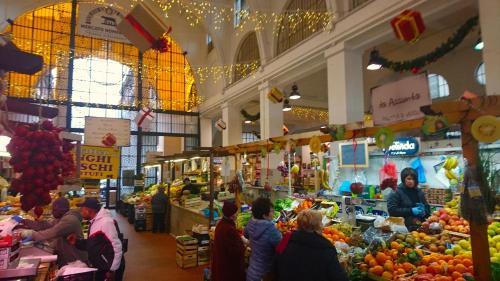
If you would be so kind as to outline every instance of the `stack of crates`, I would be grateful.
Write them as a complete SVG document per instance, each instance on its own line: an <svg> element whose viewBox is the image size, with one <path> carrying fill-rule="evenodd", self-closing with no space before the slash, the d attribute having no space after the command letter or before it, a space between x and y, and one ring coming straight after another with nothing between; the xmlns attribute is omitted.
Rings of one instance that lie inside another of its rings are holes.
<svg viewBox="0 0 500 281"><path fill-rule="evenodd" d="M147 229L146 216L146 207L142 205L136 205L135 209L134 228L137 231L141 230L145 230Z"/></svg>
<svg viewBox="0 0 500 281"><path fill-rule="evenodd" d="M176 257L177 265L181 268L185 269L186 268L197 267L197 260L198 240L192 236L184 235L176 237L177 247Z"/></svg>
<svg viewBox="0 0 500 281"><path fill-rule="evenodd" d="M193 237L197 239L198 243L198 265L205 265L209 264L210 258L210 253L209 249L210 241L209 231L208 227L198 225L200 226L195 227L194 226L192 230L193 234Z"/></svg>

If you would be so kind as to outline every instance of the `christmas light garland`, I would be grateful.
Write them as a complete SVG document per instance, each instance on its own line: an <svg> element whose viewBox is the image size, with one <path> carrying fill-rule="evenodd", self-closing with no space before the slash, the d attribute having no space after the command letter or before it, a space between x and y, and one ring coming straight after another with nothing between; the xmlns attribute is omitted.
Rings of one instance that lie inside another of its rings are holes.
<svg viewBox="0 0 500 281"><path fill-rule="evenodd" d="M242 109L240 112L244 118L244 119L249 121L254 122L260 119L260 112L257 113L253 115L248 113L245 109Z"/></svg>
<svg viewBox="0 0 500 281"><path fill-rule="evenodd" d="M190 26L197 26L205 21L209 21L215 30L219 30L226 24L233 23L234 17L239 17L242 22L235 27L241 32L244 28L245 24L252 24L255 30L262 30L268 24L273 23L273 34L284 28L289 28L292 32L296 30L300 23L305 23L305 26L311 31L317 31L318 24L326 28L336 17L335 13L328 11L297 9L280 12L249 9L236 10L231 6L224 7L221 3L214 3L207 1L160 0L150 0L159 7L165 17L169 18L169 14L175 6L178 7L178 13L184 17ZM88 3L103 4L116 7L125 10L129 9L111 2L111 0L86 1L84 0L79 3ZM143 0L130 0L130 8L134 7L138 2Z"/></svg>
<svg viewBox="0 0 500 281"><path fill-rule="evenodd" d="M429 53L411 60L401 61L392 61L376 53L371 59L381 64L383 68L391 69L396 72L411 71L414 73L418 73L423 67L436 61L456 48L472 30L478 23L478 15L467 20L454 34L438 47L436 49Z"/></svg>
<svg viewBox="0 0 500 281"><path fill-rule="evenodd" d="M301 106L292 106L292 108L291 113L296 116L303 119L308 120L314 120L324 122L328 122L328 110L324 109L320 109L311 107Z"/></svg>

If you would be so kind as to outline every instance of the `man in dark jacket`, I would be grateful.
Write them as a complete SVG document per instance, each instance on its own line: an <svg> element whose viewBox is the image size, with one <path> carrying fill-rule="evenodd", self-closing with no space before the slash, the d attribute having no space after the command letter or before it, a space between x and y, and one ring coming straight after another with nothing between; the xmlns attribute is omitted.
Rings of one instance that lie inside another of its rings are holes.
<svg viewBox="0 0 500 281"><path fill-rule="evenodd" d="M237 210L237 206L233 203L226 201L222 209L223 217L217 226L215 232L214 247L211 270L211 277L213 281L245 281L245 275L244 256L245 248L241 237L236 228L235 222Z"/></svg>
<svg viewBox="0 0 500 281"><path fill-rule="evenodd" d="M418 173L412 168L406 168L401 171L401 182L396 191L391 194L388 198L387 205L390 216L399 217L403 217L405 220L405 224L409 231L417 230L421 224L430 214L430 207L426 200L425 195L418 187Z"/></svg>
<svg viewBox="0 0 500 281"><path fill-rule="evenodd" d="M336 249L333 244L321 235L322 223L322 217L319 212L312 210L306 210L299 213L297 220L298 226L298 230L292 233L289 240L283 239L278 248L285 249L277 255L277 275L279 281L302 281L306 280L323 281L349 281L347 274L338 261Z"/></svg>
<svg viewBox="0 0 500 281"><path fill-rule="evenodd" d="M83 262L87 262L87 255L86 251L79 250L74 246L69 243L66 239L69 235L74 235L79 238L83 238L81 224L82 218L77 211L71 211L68 200L62 197L55 200L52 204L52 214L55 220L47 221L40 221L22 220L23 226L30 229L22 232L22 238L29 239L36 241L51 241L53 246L58 257L57 261L59 268L71 262L79 260Z"/></svg>
<svg viewBox="0 0 500 281"><path fill-rule="evenodd" d="M152 203L153 222L152 233L161 232L165 232L165 219L166 207L168 202L168 198L165 194L165 189L163 186L159 186L156 194L152 196L151 205Z"/></svg>

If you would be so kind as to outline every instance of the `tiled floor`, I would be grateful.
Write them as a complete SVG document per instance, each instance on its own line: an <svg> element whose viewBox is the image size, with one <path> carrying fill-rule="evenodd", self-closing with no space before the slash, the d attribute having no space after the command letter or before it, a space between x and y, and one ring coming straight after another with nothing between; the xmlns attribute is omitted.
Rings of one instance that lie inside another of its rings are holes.
<svg viewBox="0 0 500 281"><path fill-rule="evenodd" d="M160 280L173 281L203 281L202 267L184 270L177 267L175 258L176 250L175 238L168 234L160 234L143 231L141 232L136 232L132 224L129 224L125 217L119 214L115 214L121 230L129 240L129 251L125 254L126 262L125 281L137 281L141 280L152 281Z"/></svg>

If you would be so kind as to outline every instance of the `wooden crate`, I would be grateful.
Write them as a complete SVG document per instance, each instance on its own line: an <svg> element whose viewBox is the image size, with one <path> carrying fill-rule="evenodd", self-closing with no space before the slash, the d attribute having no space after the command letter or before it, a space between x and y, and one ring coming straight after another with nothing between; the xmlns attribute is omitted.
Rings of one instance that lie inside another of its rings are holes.
<svg viewBox="0 0 500 281"><path fill-rule="evenodd" d="M181 268L185 269L186 268L196 267L197 265L197 256L196 254L188 255L183 255L178 252L176 254L176 259L177 265Z"/></svg>
<svg viewBox="0 0 500 281"><path fill-rule="evenodd" d="M146 213L146 229L147 231L151 231L152 230L153 222L153 214L151 213Z"/></svg>

